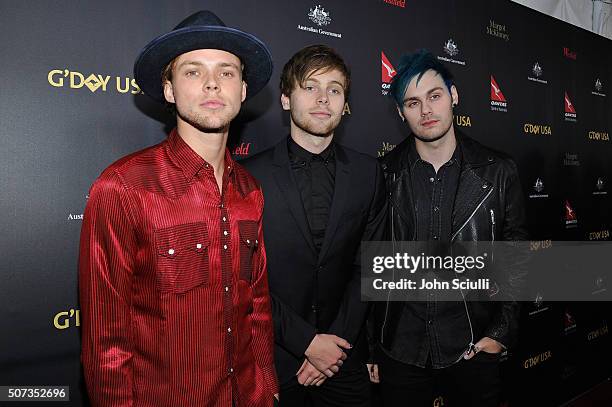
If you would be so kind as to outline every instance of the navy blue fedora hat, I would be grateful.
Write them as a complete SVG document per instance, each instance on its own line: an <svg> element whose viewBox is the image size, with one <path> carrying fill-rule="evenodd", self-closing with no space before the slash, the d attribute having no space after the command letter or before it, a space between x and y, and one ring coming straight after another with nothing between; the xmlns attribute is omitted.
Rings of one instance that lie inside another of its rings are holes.
<svg viewBox="0 0 612 407"><path fill-rule="evenodd" d="M222 20L210 11L204 10L195 13L186 18L171 31L156 38L143 48L134 64L134 73L136 81L141 89L147 94L158 101L164 101L161 79L163 70L173 59L182 54L199 49L217 49L229 52L237 56L244 66L243 78L247 85L247 98L254 96L266 85L270 78L273 66L270 52L264 43L253 35L230 27L226 27Z"/></svg>

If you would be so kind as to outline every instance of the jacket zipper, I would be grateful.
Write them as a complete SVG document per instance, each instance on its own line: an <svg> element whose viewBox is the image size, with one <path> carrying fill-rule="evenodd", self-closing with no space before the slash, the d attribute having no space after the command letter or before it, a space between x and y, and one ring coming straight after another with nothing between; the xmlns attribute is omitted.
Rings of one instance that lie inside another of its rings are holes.
<svg viewBox="0 0 612 407"><path fill-rule="evenodd" d="M455 238L467 224L473 217L477 211L491 194L493 192L493 188L492 187L489 191L481 201L468 218L457 231L453 234L451 238L451 243Z"/></svg>
<svg viewBox="0 0 612 407"><path fill-rule="evenodd" d="M492 226L491 231L491 236L493 243L495 240L495 226L496 226L494 210L492 209L490 209L491 222Z"/></svg>
<svg viewBox="0 0 612 407"><path fill-rule="evenodd" d="M466 352L459 357L455 363L458 363L463 357L463 355L467 353L471 350L473 350L474 344L474 334L473 327L469 310L465 296L462 289L460 289L465 309L470 331L470 341L467 348ZM451 238L451 243L459 233L467 224L486 200L493 191L492 187L474 210L460 228L455 232ZM493 213L491 212L491 213L493 217Z"/></svg>
<svg viewBox="0 0 612 407"><path fill-rule="evenodd" d="M387 297L385 312L382 325L381 326L381 339L380 341L382 345L384 342L384 330L386 325L387 319L388 314L391 291L389 290ZM395 245L394 222L394 209L392 204L390 204L391 216L391 239L393 248L392 248L395 253ZM393 183L395 183L396 175L394 171L393 176ZM395 267L393 270L393 281L395 281Z"/></svg>

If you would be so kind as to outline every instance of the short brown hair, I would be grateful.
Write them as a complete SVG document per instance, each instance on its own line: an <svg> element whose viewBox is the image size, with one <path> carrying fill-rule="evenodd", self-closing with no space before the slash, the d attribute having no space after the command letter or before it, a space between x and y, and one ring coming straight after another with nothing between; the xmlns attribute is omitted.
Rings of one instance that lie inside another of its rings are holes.
<svg viewBox="0 0 612 407"><path fill-rule="evenodd" d="M345 99L348 98L350 87L350 71L341 56L335 50L328 46L319 44L306 47L295 53L285 65L282 72L280 82L280 89L282 94L289 96L296 86L302 86L307 79L315 72L319 71L326 72L336 69L344 75L345 79L344 91L345 93Z"/></svg>
<svg viewBox="0 0 612 407"><path fill-rule="evenodd" d="M176 57L166 65L164 69L162 70L161 77L162 87L165 85L166 81L172 82L173 74L173 70L175 66L177 58L179 57Z"/></svg>

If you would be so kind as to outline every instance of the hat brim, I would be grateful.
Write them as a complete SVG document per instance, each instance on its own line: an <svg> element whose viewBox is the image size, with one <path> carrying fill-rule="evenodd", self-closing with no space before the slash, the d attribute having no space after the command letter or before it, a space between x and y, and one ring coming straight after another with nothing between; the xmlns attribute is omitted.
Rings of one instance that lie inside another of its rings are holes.
<svg viewBox="0 0 612 407"><path fill-rule="evenodd" d="M142 50L134 65L134 74L137 83L144 93L161 102L165 100L163 93L161 80L162 72L169 62L181 54L199 49L217 49L229 52L237 56L244 65L243 78L247 85L247 99L258 93L269 81L272 71L272 61L270 53L266 46L254 36L248 33L228 27L218 26L192 26L172 31L153 40Z"/></svg>

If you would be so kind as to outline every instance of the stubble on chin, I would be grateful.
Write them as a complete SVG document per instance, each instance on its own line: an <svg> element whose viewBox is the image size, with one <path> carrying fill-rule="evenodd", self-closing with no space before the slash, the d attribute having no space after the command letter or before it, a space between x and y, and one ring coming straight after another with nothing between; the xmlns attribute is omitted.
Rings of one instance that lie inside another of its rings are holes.
<svg viewBox="0 0 612 407"><path fill-rule="evenodd" d="M439 133L427 137L419 135L416 131L411 131L414 136L414 137L423 142L428 143L437 141L441 139L446 135L448 134L450 129L452 125L452 121L448 127Z"/></svg>
<svg viewBox="0 0 612 407"><path fill-rule="evenodd" d="M292 119L296 126L305 132L312 135L312 136L325 138L329 137L338 126L341 119L336 120L338 121L331 122L326 126L317 126L310 123L306 120L302 120L292 114Z"/></svg>
<svg viewBox="0 0 612 407"><path fill-rule="evenodd" d="M177 115L184 121L198 130L204 133L221 133L227 131L231 122L232 118L228 119L228 118L215 119L200 115L194 114L187 115L177 111Z"/></svg>

